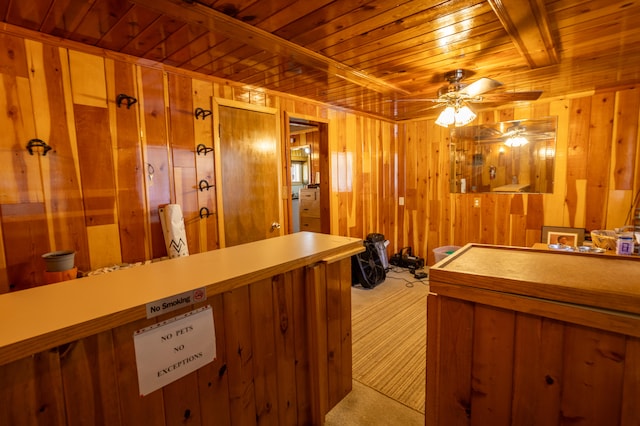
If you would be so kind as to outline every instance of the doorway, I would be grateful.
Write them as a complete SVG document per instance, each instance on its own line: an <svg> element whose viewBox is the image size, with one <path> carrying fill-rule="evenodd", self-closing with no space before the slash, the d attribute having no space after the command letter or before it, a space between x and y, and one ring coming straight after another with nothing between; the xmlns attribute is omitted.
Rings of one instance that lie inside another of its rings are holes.
<svg viewBox="0 0 640 426"><path fill-rule="evenodd" d="M286 139L288 143L287 167L289 171L287 178L291 194L291 200L288 207L289 215L289 232L298 232L302 230L310 230L314 232L330 233L329 198L328 135L328 123L306 117L285 115L288 125ZM304 197L313 197L313 213L304 207L304 202L300 200L301 190ZM310 221L305 219L305 214L311 215ZM309 223L318 224L309 229ZM300 208L302 202L304 208Z"/></svg>

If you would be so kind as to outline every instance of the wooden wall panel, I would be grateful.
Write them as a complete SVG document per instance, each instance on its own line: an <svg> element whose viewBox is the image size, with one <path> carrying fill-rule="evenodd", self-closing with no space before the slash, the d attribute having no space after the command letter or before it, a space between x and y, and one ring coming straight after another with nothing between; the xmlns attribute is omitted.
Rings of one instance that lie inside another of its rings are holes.
<svg viewBox="0 0 640 426"><path fill-rule="evenodd" d="M206 207L212 216L200 220L199 224L200 238L200 252L219 248L218 233L218 220L216 200L217 186L215 171L215 160L217 153L213 151L207 153L203 153L196 155L196 180L198 184L203 180L213 187L203 190L198 190L197 197L199 210ZM198 145L203 145L208 148L214 148L214 116L211 112L208 116L203 115L194 121L194 148L197 152ZM193 85L194 106L210 112L213 110L213 87L211 82L194 80Z"/></svg>
<svg viewBox="0 0 640 426"><path fill-rule="evenodd" d="M199 193L195 186L202 176L215 176L215 159L195 158L195 143L208 140L217 123L195 122L194 107L211 96L278 108L290 114L327 120L328 140L316 161L329 163L330 175L323 178L330 206L327 218L331 233L364 238L370 232L382 233L390 240L389 255L408 245L432 265L434 247L479 242L519 245L530 245L538 240L541 226L575 226L590 229L622 226L638 187L640 172L638 149L637 89L629 88L592 95L582 95L524 106L479 112L478 122L500 121L530 116L559 115L558 141L553 194L538 196L523 194L451 194L449 190L449 132L430 119L393 123L326 107L300 98L243 88L231 82L205 78L194 80L193 75L129 64L108 65L113 60L1 34L7 48L0 50L1 101L13 114L6 116L5 125L14 133L15 141L2 143L0 152L13 167L4 170L0 203L44 202L50 249L74 248L82 271L119 259L128 261L166 256L157 210L158 205L178 201L183 208L191 251L216 249L218 237L215 217L202 221L197 214L203 204L216 210L212 194ZM49 139L55 146L49 157L32 158L20 147L30 132ZM135 121L125 110L111 108L116 86L137 91L138 99ZM89 235L105 237L105 241L87 241ZM115 159L102 160L108 149ZM474 198L480 198L480 208L474 207ZM90 232L92 225L107 226ZM111 140L118 144L105 150ZM133 171L127 164L141 168ZM218 182L216 192L224 186Z"/></svg>
<svg viewBox="0 0 640 426"><path fill-rule="evenodd" d="M64 405L59 355L56 349L12 362L0 370L0 396L4 407L11 407L11 410L0 410L0 424L7 425L21 425L30 426L67 424L67 418ZM33 380L33 375L40 374L40 380ZM15 392L18 388L21 392Z"/></svg>
<svg viewBox="0 0 640 426"><path fill-rule="evenodd" d="M40 255L50 251L48 241L49 241L44 207L43 203L26 203L24 204L6 204L0 205L0 217L2 228L3 243L6 248L6 264L9 289L13 291L20 290L43 284L45 267Z"/></svg>
<svg viewBox="0 0 640 426"><path fill-rule="evenodd" d="M112 335L110 330L70 344L60 346L57 350L60 355L60 359L66 409L68 413L73 413L68 419L68 425L112 425L121 423L121 416L118 403L118 392L113 392L117 387Z"/></svg>
<svg viewBox="0 0 640 426"><path fill-rule="evenodd" d="M165 95L165 81L163 72L158 70L140 67L139 72L138 85L139 89L138 94L141 111L140 116L143 131L144 171L144 179L146 191L147 219L149 224L148 237L150 246L151 258L159 258L167 255L158 209L160 205L169 204L175 197L175 193L172 187L171 163L167 143L167 125Z"/></svg>
<svg viewBox="0 0 640 426"><path fill-rule="evenodd" d="M610 177L613 120L614 114L614 99L616 95L612 92L594 95L592 103L589 136L589 148L586 159L587 170L586 217L585 228L592 230L606 228L606 222L607 200Z"/></svg>
<svg viewBox="0 0 640 426"><path fill-rule="evenodd" d="M142 158L138 113L139 109L139 103L134 104L129 108L124 101L119 108L114 102L109 102L110 114L115 115L114 132L114 161L118 210L117 208L122 257L123 261L129 263L141 262L149 258L148 246L146 236L145 192L144 188L145 178L145 169ZM114 100L120 93L138 99L134 66L120 61L107 61L108 68L109 98Z"/></svg>
<svg viewBox="0 0 640 426"><path fill-rule="evenodd" d="M516 319L514 351L513 412L512 423L519 425L528 425L535 421L538 424L553 425L558 423L558 414L560 407L561 385L560 380L562 376L563 360L559 351L550 351L549 348L559 348L563 346L563 333L564 329L561 323L554 320L537 318L529 315L517 314Z"/></svg>
<svg viewBox="0 0 640 426"><path fill-rule="evenodd" d="M40 162L42 173L43 191L52 250L74 250L76 266L82 271L90 270L90 263L82 193L73 114L66 114L71 108L71 97L68 77L69 73L66 52L53 46L27 41L31 69L30 78L31 94L34 105L34 117L37 135L53 147L46 157L42 157Z"/></svg>
<svg viewBox="0 0 640 426"><path fill-rule="evenodd" d="M200 252L199 212L197 190L194 133L195 108L193 105L192 80L184 76L168 74L169 114L170 125L169 139L173 164L173 173L175 193L175 203L180 204L184 218L185 230L190 254Z"/></svg>
<svg viewBox="0 0 640 426"><path fill-rule="evenodd" d="M86 219L86 227L116 223L116 198L113 153L113 149L110 136L108 109L76 104L74 108L74 112L78 142L78 153Z"/></svg>

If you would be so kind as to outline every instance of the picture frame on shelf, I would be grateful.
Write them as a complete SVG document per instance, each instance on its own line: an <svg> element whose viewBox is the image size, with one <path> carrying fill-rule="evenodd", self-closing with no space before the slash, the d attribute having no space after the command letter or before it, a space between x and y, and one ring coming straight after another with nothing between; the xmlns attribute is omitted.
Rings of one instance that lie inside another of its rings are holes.
<svg viewBox="0 0 640 426"><path fill-rule="evenodd" d="M543 226L542 229L541 242L548 244L559 244L576 247L583 245L585 232L584 228L559 227L549 226Z"/></svg>

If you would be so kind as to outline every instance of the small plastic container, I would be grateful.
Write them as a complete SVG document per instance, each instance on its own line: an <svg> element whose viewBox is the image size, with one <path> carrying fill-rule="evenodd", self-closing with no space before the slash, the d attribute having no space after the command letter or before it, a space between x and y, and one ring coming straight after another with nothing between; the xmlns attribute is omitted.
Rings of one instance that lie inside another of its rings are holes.
<svg viewBox="0 0 640 426"><path fill-rule="evenodd" d="M42 257L45 263L46 271L51 272L60 272L70 270L74 268L75 264L75 252L71 250L67 250L65 251L57 251L44 254Z"/></svg>
<svg viewBox="0 0 640 426"><path fill-rule="evenodd" d="M634 245L633 236L629 235L623 235L618 238L616 244L616 254L621 255L632 255L634 252Z"/></svg>
<svg viewBox="0 0 640 426"><path fill-rule="evenodd" d="M433 251L435 257L436 263L444 259L449 255L462 247L458 246L448 245L450 246L442 246L435 249Z"/></svg>

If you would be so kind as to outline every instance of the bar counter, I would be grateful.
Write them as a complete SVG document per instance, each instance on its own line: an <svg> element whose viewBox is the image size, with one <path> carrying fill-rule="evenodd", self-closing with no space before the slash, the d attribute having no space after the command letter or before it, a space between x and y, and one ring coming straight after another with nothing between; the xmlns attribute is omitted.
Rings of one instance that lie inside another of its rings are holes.
<svg viewBox="0 0 640 426"><path fill-rule="evenodd" d="M0 295L0 397L5 401L0 409L0 424L39 424L46 418L46 424L174 424L188 420L193 424L253 424L270 418L281 424L322 424L325 413L351 389L350 291L351 281L350 256L363 250L362 239L302 232L237 246L148 264L118 271ZM133 337L135 331L203 306L212 306L218 355L211 364L143 398L138 395ZM206 289L206 301L154 318L147 318L146 304L200 288Z"/></svg>
<svg viewBox="0 0 640 426"><path fill-rule="evenodd" d="M590 424L631 425L640 422L640 309L640 258L632 256L614 256L474 244L468 244L431 268L427 313L427 355L426 426L472 424L515 425Z"/></svg>

